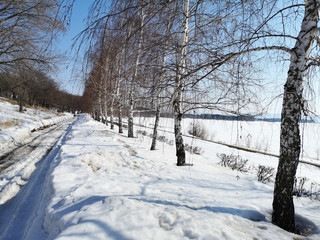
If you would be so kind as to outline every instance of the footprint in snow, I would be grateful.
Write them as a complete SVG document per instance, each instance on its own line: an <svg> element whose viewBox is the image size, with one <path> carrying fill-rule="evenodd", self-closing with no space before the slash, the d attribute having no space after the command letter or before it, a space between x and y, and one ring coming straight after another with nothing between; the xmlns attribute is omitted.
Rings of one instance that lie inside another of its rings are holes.
<svg viewBox="0 0 320 240"><path fill-rule="evenodd" d="M169 212L162 212L158 217L159 222L159 226L168 231L172 230L174 227L175 226L177 217L175 213Z"/></svg>

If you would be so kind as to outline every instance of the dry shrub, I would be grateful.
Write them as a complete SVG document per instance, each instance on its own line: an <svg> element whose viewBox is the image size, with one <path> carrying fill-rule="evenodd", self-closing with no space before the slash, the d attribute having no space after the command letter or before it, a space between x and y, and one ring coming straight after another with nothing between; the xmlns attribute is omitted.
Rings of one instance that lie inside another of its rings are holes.
<svg viewBox="0 0 320 240"><path fill-rule="evenodd" d="M199 147L186 144L185 145L185 150L191 153L192 154L201 155L202 153L202 149Z"/></svg>
<svg viewBox="0 0 320 240"><path fill-rule="evenodd" d="M203 124L202 122L196 121L197 122L190 123L189 127L188 132L190 135L197 137L201 139L207 139L208 135L208 131L207 130Z"/></svg>
<svg viewBox="0 0 320 240"><path fill-rule="evenodd" d="M246 167L248 160L246 159L242 159L242 157L231 154L232 155L220 154L217 155L221 160L218 164L224 167L229 167L233 170L236 170L242 172L248 172L249 168L248 170L247 165Z"/></svg>
<svg viewBox="0 0 320 240"><path fill-rule="evenodd" d="M268 182L270 181L274 174L274 168L266 166L260 165L259 165L257 169L257 175L258 181L263 183Z"/></svg>
<svg viewBox="0 0 320 240"><path fill-rule="evenodd" d="M309 182L309 186L310 186L307 190L305 186L308 181L309 180L305 177L297 177L299 178L295 178L294 182L293 191L293 195L297 197L308 197L312 200L316 200L320 201L320 184L315 182Z"/></svg>
<svg viewBox="0 0 320 240"><path fill-rule="evenodd" d="M300 197L304 195L308 196L307 195L309 194L307 190L305 188L305 183L309 180L305 177L301 177L303 178L295 178L294 180L293 195L298 196L296 197Z"/></svg>

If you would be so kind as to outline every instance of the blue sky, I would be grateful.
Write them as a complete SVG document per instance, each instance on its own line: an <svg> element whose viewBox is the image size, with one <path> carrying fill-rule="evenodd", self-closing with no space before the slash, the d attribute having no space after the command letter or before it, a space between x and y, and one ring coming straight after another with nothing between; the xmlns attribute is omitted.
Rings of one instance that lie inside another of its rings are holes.
<svg viewBox="0 0 320 240"><path fill-rule="evenodd" d="M73 38L85 28L85 24L89 8L94 0L76 0L74 5L71 23L66 33L61 36L57 43L56 51L65 56L65 61L59 64L59 71L55 79L60 84L61 88L72 94L82 95L83 91L83 79L77 74L77 70L74 75L72 72L74 63L71 61L76 52L71 52L71 47L73 42ZM264 72L261 77L271 81L264 93L267 96L274 96L282 93L284 82L285 84L286 77L287 65L283 70L283 65L278 63L268 62L267 69L263 68ZM282 98L280 97L270 106L268 112L275 113L279 113L281 108ZM316 84L315 88L315 92L319 97L320 93L320 84ZM316 106L320 101L318 96L315 104ZM81 68L80 63L75 67ZM84 54L80 53L80 58Z"/></svg>
<svg viewBox="0 0 320 240"><path fill-rule="evenodd" d="M72 60L76 52L71 52L71 47L75 36L81 32L85 28L85 24L88 13L89 8L93 0L76 0L74 6L72 14L71 23L69 27L65 33L58 39L56 47L56 51L64 56L65 56L65 61L59 63L59 70L56 77L55 75L56 80L60 85L62 89L68 92L73 94L82 95L83 90L83 86L81 76L80 74L79 78L76 70L74 74L72 73L74 62L73 64ZM79 64L75 67L79 68L81 67Z"/></svg>

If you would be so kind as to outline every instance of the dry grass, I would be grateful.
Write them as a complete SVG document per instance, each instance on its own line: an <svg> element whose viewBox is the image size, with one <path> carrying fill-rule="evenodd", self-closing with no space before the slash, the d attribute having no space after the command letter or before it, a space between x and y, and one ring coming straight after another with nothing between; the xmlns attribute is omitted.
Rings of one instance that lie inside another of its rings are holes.
<svg viewBox="0 0 320 240"><path fill-rule="evenodd" d="M61 117L59 116L64 116L64 113L57 112L53 110L46 108L38 106L28 106L26 107L31 108L42 111L43 112L51 113L52 114L56 114L54 115ZM47 116L49 117L45 117L44 119L50 119L53 117L51 116Z"/></svg>
<svg viewBox="0 0 320 240"><path fill-rule="evenodd" d="M4 102L8 102L14 105L18 105L17 101L12 99L6 98L1 97L0 100L0 101Z"/></svg>
<svg viewBox="0 0 320 240"><path fill-rule="evenodd" d="M42 111L45 112L50 112L51 114L52 110L39 106L30 105L26 105L27 108L29 108Z"/></svg>
<svg viewBox="0 0 320 240"><path fill-rule="evenodd" d="M5 129L16 126L20 124L20 121L15 119L12 120L4 122L0 122L0 130Z"/></svg>
<svg viewBox="0 0 320 240"><path fill-rule="evenodd" d="M47 111L46 112L54 114L59 117L66 115L65 114L52 111L47 109ZM53 117L51 116L47 116L47 117L42 118L44 119L50 119Z"/></svg>

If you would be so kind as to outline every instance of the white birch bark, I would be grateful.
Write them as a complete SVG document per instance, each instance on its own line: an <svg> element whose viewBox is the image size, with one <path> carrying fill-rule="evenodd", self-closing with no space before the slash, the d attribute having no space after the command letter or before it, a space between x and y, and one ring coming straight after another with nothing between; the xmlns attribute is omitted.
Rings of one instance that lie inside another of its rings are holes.
<svg viewBox="0 0 320 240"><path fill-rule="evenodd" d="M295 214L292 194L295 176L299 160L301 145L299 124L301 119L301 113L303 109L303 90L307 67L307 63L312 47L314 41L318 36L319 6L320 0L305 0L305 14L297 40L292 52L287 80L284 86L284 92L282 109L281 122L280 147L280 152L279 163L276 178L274 191L273 208L272 222L284 229L292 232L296 232L295 221Z"/></svg>
<svg viewBox="0 0 320 240"><path fill-rule="evenodd" d="M120 96L120 92L121 68L119 63L118 74L118 76L116 80L116 84L114 92L112 96L111 102L110 115L111 129L114 129L113 109L113 107L115 99L117 100L118 106L118 112L119 116L121 116L118 120L119 122L119 133L123 132L122 128L122 106ZM120 124L121 126L121 132L120 131ZM121 62L121 59L118 61Z"/></svg>
<svg viewBox="0 0 320 240"><path fill-rule="evenodd" d="M153 132L151 148L150 150L154 150L156 149L156 145L158 133L158 129L160 117L161 110L160 99L160 95L161 91L162 90L158 89L157 99L156 108L156 115Z"/></svg>
<svg viewBox="0 0 320 240"><path fill-rule="evenodd" d="M120 95L119 97L118 95L118 121L119 133L123 133L123 129L122 118L122 109L123 105L121 99Z"/></svg>
<svg viewBox="0 0 320 240"><path fill-rule="evenodd" d="M115 93L113 93L111 97L110 113L110 127L113 131L114 127L113 113L114 105L115 97Z"/></svg>
<svg viewBox="0 0 320 240"><path fill-rule="evenodd" d="M145 17L145 14L142 7L141 12L141 18L140 27L138 44L137 55L135 64L134 73L132 79L131 86L129 92L129 102L128 121L128 137L134 137L133 130L133 119L134 101L134 97L135 85L137 78L140 61L141 54L142 50L143 30L144 21Z"/></svg>
<svg viewBox="0 0 320 240"><path fill-rule="evenodd" d="M161 100L160 102L161 91L164 90L160 87L164 79L164 77L165 71L164 71L166 59L166 52L163 52L161 66L161 72L159 80L157 82L156 86L157 92L156 105L156 109L155 120L152 138L152 142L150 150L155 150L156 148L158 132L158 128L160 119L161 109ZM171 18L171 14L170 13L168 20L168 22L166 26L166 37L168 37L170 33L170 29L171 29L173 23ZM166 41L166 45L168 42L169 41Z"/></svg>
<svg viewBox="0 0 320 240"><path fill-rule="evenodd" d="M122 118L122 102L120 94L121 80L121 67L122 57L123 51L120 55L118 62L118 76L116 77L115 88L113 92L111 100L110 113L110 123L111 129L114 129L114 103L117 102L118 110L118 119L119 133L123 133Z"/></svg>
<svg viewBox="0 0 320 240"><path fill-rule="evenodd" d="M123 60L123 57L124 53L122 50L122 53L120 53L118 69L118 76L116 80L116 86L114 94L115 98L117 102L118 108L118 131L119 133L123 133L122 114L122 106L123 108L122 100L120 94L120 89L122 80L121 79L121 64ZM110 112L111 129L115 128L114 127L113 112L113 104L112 106L112 115ZM126 48L123 49L126 50Z"/></svg>
<svg viewBox="0 0 320 240"><path fill-rule="evenodd" d="M176 146L177 166L185 166L185 152L181 129L182 111L181 106L182 96L184 85L184 77L186 65L186 59L188 39L188 32L189 10L189 0L184 0L184 13L183 28L181 40L181 45L178 51L178 62L177 73L175 81L175 90L173 100L174 120L174 124L175 142Z"/></svg>
<svg viewBox="0 0 320 240"><path fill-rule="evenodd" d="M101 123L103 114L102 105L102 91L101 86L99 83L98 94L98 100L99 116L99 120Z"/></svg>
<svg viewBox="0 0 320 240"><path fill-rule="evenodd" d="M106 126L108 126L107 111L107 78L104 78L104 82L103 95L103 113L104 119Z"/></svg>

